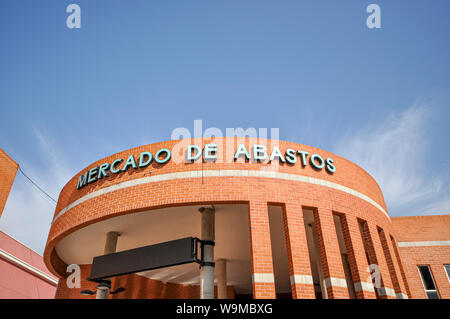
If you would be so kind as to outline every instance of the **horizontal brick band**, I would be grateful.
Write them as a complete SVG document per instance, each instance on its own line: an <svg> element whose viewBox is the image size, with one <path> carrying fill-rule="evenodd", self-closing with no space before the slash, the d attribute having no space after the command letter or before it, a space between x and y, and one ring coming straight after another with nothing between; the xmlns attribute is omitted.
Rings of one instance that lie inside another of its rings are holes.
<svg viewBox="0 0 450 319"><path fill-rule="evenodd" d="M338 287L347 288L347 283L345 279L339 278L329 277L324 280L324 283L326 287Z"/></svg>
<svg viewBox="0 0 450 319"><path fill-rule="evenodd" d="M274 274L272 273L254 273L253 276L253 283L274 283Z"/></svg>
<svg viewBox="0 0 450 319"><path fill-rule="evenodd" d="M406 294L402 293L397 293L396 295L397 299L408 299L408 296Z"/></svg>
<svg viewBox="0 0 450 319"><path fill-rule="evenodd" d="M312 276L308 275L293 275L291 276L290 277L290 281L291 285L296 284L308 284L312 285L313 284L313 280Z"/></svg>
<svg viewBox="0 0 450 319"><path fill-rule="evenodd" d="M355 283L354 286L356 292L363 291L371 292L375 292L374 288L373 283L363 282L357 282L359 283Z"/></svg>
<svg viewBox="0 0 450 319"><path fill-rule="evenodd" d="M203 171L190 171L171 173L151 176L135 179L110 186L90 193L76 200L61 210L54 218L52 223L54 222L66 212L72 208L90 199L118 190L134 186L150 183L179 179L192 178L211 177L244 177L267 178L296 181L306 183L322 186L337 190L350 194L367 202L374 206L389 218L388 214L379 204L369 197L357 191L333 182L301 175L282 173L273 171L243 170L207 170Z"/></svg>
<svg viewBox="0 0 450 319"><path fill-rule="evenodd" d="M419 242L398 242L398 246L401 247L412 247L431 246L450 246L450 241L423 241Z"/></svg>
<svg viewBox="0 0 450 319"><path fill-rule="evenodd" d="M377 288L378 294L381 298L381 296L386 296L397 297L395 292L392 288L384 287L380 287L382 288Z"/></svg>

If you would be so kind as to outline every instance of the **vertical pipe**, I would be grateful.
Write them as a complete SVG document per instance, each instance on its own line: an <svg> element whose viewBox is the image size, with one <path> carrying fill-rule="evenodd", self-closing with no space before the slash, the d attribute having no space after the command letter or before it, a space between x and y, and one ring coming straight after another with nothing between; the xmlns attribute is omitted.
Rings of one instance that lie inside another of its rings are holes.
<svg viewBox="0 0 450 319"><path fill-rule="evenodd" d="M217 295L218 299L226 299L228 298L227 293L227 277L226 260L224 259L218 259L216 265L217 265L216 269L217 277Z"/></svg>
<svg viewBox="0 0 450 319"><path fill-rule="evenodd" d="M207 264L201 265L200 274L200 299L214 299L214 246L211 244L204 244L202 252L203 256L203 262ZM213 242L215 238L214 215L214 208L200 208L201 218L201 240Z"/></svg>
<svg viewBox="0 0 450 319"><path fill-rule="evenodd" d="M119 238L120 234L117 232L112 231L107 233L105 245L104 250L104 254L110 254L116 252L118 236ZM109 291L111 287L110 282L110 280L104 280L106 281L100 283L97 287L96 299L108 299L109 295Z"/></svg>

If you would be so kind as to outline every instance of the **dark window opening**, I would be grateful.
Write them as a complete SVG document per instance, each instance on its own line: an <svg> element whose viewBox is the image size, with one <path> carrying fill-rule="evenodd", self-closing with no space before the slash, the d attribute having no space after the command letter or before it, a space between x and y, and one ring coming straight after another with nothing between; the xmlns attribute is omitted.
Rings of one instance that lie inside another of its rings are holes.
<svg viewBox="0 0 450 319"><path fill-rule="evenodd" d="M422 280L428 299L439 299L439 295L437 291L433 277L429 266L418 266L418 267Z"/></svg>

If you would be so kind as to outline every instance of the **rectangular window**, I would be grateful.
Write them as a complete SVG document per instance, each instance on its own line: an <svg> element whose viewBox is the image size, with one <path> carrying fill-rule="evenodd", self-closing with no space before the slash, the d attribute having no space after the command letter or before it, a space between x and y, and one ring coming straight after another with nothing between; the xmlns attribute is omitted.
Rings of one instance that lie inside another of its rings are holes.
<svg viewBox="0 0 450 319"><path fill-rule="evenodd" d="M444 265L445 270L449 281L450 283L450 265Z"/></svg>
<svg viewBox="0 0 450 319"><path fill-rule="evenodd" d="M439 295L429 266L418 266L419 271L424 287L425 291L427 295L428 299L439 299Z"/></svg>

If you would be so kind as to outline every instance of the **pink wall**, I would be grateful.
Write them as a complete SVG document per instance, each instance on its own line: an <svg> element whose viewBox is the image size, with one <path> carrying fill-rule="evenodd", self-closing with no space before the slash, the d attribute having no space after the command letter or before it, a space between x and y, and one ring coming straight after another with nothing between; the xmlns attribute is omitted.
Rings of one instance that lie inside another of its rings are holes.
<svg viewBox="0 0 450 319"><path fill-rule="evenodd" d="M56 284L42 278L38 275L17 265L0 255L0 299L17 298L37 299L54 298L56 290ZM43 262L42 256L15 240L6 234L0 231L0 249L10 254L19 259L23 262L45 273L54 278L54 277L47 269Z"/></svg>

